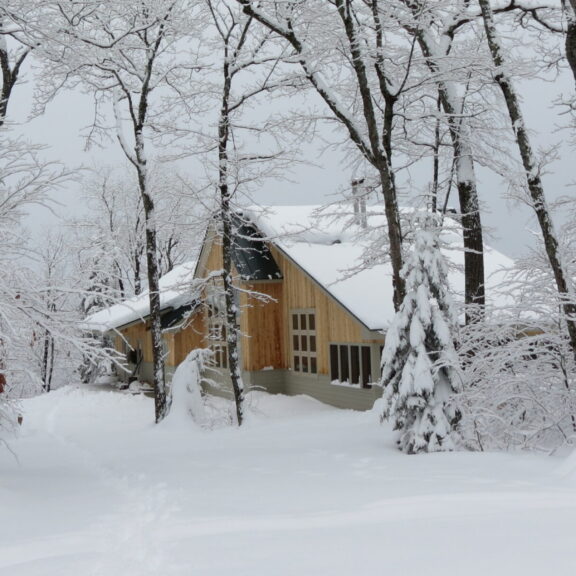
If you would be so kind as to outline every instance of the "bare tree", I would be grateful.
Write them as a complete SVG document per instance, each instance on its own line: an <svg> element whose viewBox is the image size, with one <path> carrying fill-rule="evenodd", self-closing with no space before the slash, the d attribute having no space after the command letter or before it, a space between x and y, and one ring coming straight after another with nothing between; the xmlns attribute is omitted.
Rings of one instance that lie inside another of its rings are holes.
<svg viewBox="0 0 576 576"><path fill-rule="evenodd" d="M454 170L459 199L462 223L465 254L465 303L468 307L467 314L467 321L471 321L475 316L482 315L485 302L484 251L482 227L472 144L472 136L469 129L464 108L464 101L461 95L463 91L458 89L458 76L453 69L460 65L452 62L451 54L455 35L464 22L468 22L467 2L441 2L435 5L419 0L402 0L412 13L413 20L403 20L405 28L416 38L426 62L438 85L438 98L446 117L454 151ZM462 53L456 56L462 59Z"/></svg>
<svg viewBox="0 0 576 576"><path fill-rule="evenodd" d="M94 5L90 2L54 2L49 12L50 24L44 31L38 25L33 32L42 37L42 54L51 62L50 70L45 77L44 95L53 95L62 84L74 78L79 79L87 89L92 91L99 106L111 101L116 122L115 135L125 156L135 170L144 213L144 223L146 242L146 260L150 301L150 318L153 355L156 422L162 421L169 409L170 395L165 380L160 313L158 237L158 217L154 190L151 183L147 153L154 130L161 133L165 127L160 116L169 117L172 109L163 92L187 84L196 64L182 65L178 50L178 42L183 40L184 34L194 35L194 29L190 23L195 22L197 32L202 24L186 11L187 3L180 0L130 0ZM99 108L96 113L92 136L106 133ZM129 137L123 132L127 125Z"/></svg>
<svg viewBox="0 0 576 576"><path fill-rule="evenodd" d="M21 67L31 51L30 47L18 41L18 29L13 27L11 20L8 19L4 8L0 7L0 67L2 75L2 80L0 94L0 128L5 123L8 107L13 90L19 78ZM9 48L8 40L12 41L16 46L12 49Z"/></svg>
<svg viewBox="0 0 576 576"><path fill-rule="evenodd" d="M497 32L492 10L488 0L479 0L488 44L495 68L494 79L501 90L505 101L513 130L515 135L525 174L527 186L531 199L531 205L534 210L539 224L550 265L553 271L558 292L562 300L562 304L566 318L566 324L573 352L576 357L576 307L571 279L567 275L565 266L562 259L558 240L547 204L537 159L532 146L521 109L519 99L513 83L506 70L504 55Z"/></svg>
<svg viewBox="0 0 576 576"><path fill-rule="evenodd" d="M246 41L250 26L250 19L238 23L233 12L229 12L231 21L227 21L217 9L212 1L208 0L208 4L223 44L222 73L223 77L222 96L218 125L218 185L220 192L220 202L222 230L223 280L226 310L228 362L236 408L237 424L241 425L243 421L243 410L244 388L241 375L241 360L239 352L239 321L232 275L233 226L231 204L231 191L229 185L229 160L231 97L232 83L236 74L242 69L238 67L238 58ZM236 28L239 28L239 36L234 34Z"/></svg>
<svg viewBox="0 0 576 576"><path fill-rule="evenodd" d="M235 1L206 0L217 34L217 45L221 55L220 107L219 111L217 148L218 158L219 220L221 227L223 262L222 279L225 305L228 364L236 406L237 425L242 425L244 417L243 411L244 389L241 373L240 337L238 296L233 273L233 250L238 249L239 223L240 217L234 207L237 194L245 189L251 181L261 181L264 175L269 177L274 174L274 165L284 157L279 151L252 153L244 150L239 136L242 129L241 117L245 106L262 95L268 97L276 90L291 85L293 79L281 76L276 78L275 72L281 65L284 50L274 39L273 33L257 24L251 16L244 15ZM263 127L266 123L266 118L260 118L258 122L250 122L250 130L270 135L270 130Z"/></svg>
<svg viewBox="0 0 576 576"><path fill-rule="evenodd" d="M336 0L332 3L315 1L310 3L258 2L250 0L237 0L243 7L245 12L288 42L294 51L293 60L299 64L310 83L329 109L334 117L346 130L349 138L363 157L373 166L378 174L388 225L389 254L393 272L394 306L398 310L405 294L404 281L400 273L403 261L402 248L402 233L399 213L395 173L392 166L392 138L395 106L405 87L410 69L411 55L410 50L397 62L395 78L389 69L394 61L385 55L387 45L379 0L363 3L350 0ZM328 69L345 69L336 83L331 77ZM340 81L346 83L346 93L335 89ZM327 70L322 67L322 55L328 58ZM329 29L335 30L336 34L324 34ZM332 60L338 58L337 64Z"/></svg>

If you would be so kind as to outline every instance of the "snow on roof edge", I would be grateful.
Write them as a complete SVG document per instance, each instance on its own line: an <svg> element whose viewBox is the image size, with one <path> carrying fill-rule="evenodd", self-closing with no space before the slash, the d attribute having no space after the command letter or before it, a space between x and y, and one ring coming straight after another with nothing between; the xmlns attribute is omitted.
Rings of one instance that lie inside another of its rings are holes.
<svg viewBox="0 0 576 576"><path fill-rule="evenodd" d="M81 324L82 329L104 333L138 321L144 321L149 314L149 291L147 290L139 295L113 305L88 316L84 320ZM175 308L192 303L196 296L192 287L196 265L196 261L189 261L177 266L171 271L160 278L160 288L161 310Z"/></svg>

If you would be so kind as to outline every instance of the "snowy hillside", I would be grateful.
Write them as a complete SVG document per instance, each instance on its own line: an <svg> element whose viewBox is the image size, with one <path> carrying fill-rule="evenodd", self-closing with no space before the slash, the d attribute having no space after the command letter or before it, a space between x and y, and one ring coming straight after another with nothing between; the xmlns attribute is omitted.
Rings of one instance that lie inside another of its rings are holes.
<svg viewBox="0 0 576 576"><path fill-rule="evenodd" d="M571 576L576 573L573 529L576 519L576 466L561 458L529 455L466 453L405 456L394 448L391 432L379 426L374 414L339 411L302 397L288 398L252 394L250 418L244 430L219 426L208 432L189 425L153 425L152 399L104 390L68 387L24 402L24 423L19 437L10 442L17 459L6 448L0 448L0 576L163 576L182 575L239 576L312 575L345 576L368 574L450 576L538 575Z"/></svg>

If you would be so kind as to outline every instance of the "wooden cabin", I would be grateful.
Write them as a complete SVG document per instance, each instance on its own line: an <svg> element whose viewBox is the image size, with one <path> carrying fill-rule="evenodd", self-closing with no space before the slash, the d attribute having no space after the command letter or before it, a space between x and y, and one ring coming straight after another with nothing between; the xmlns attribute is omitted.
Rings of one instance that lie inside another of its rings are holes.
<svg viewBox="0 0 576 576"><path fill-rule="evenodd" d="M337 297L331 285L309 265L317 249L332 247L333 259L327 259L327 254L318 254L324 261L316 264L333 267L329 274L338 280L337 264L343 249L331 238L328 242L314 221L315 207L275 207L264 210L247 209L235 219L239 236L232 254L238 286L238 303L240 311L241 355L244 384L249 388L258 388L272 393L307 394L333 406L363 410L370 408L382 392L375 384L380 375L379 361L384 340L380 327L354 314L354 302ZM212 225L207 234L200 254L195 278L210 278L204 294L205 308L197 311L205 327L204 344L213 349L221 386L228 383L226 349L221 281L214 273L222 268L222 247L217 229ZM308 252L306 260L301 259L297 254L302 247ZM311 241L309 232L315 233L318 237ZM264 217L266 221L265 231L260 228ZM291 230L282 230L284 224L288 224ZM296 231L291 228L292 222L296 222ZM365 292L375 288L372 284Z"/></svg>
<svg viewBox="0 0 576 576"><path fill-rule="evenodd" d="M337 407L361 410L370 409L382 392L379 386L380 360L386 329L393 317L391 268L388 263L371 259L367 248L382 236L386 220L381 210L371 206L360 214L341 208L322 213L317 206L247 207L235 215L236 240L232 255L240 314L242 375L245 387L290 395L306 394ZM174 304L170 298L164 298L166 319L172 313L173 323L165 322L165 336L168 374L195 348L211 348L214 367L206 371L206 392L231 395L221 272L223 266L221 236L215 222L208 227L193 275L195 291L190 290L191 278L187 278L187 297ZM137 377L148 380L151 375L151 345L145 315L116 327L116 349L132 349L129 359L139 364ZM505 256L490 249L486 266L491 285L498 281L496 270L511 264ZM455 263L449 280L453 286L464 286L460 251L450 251L447 255ZM451 240L461 246L461 233L457 225L446 233Z"/></svg>

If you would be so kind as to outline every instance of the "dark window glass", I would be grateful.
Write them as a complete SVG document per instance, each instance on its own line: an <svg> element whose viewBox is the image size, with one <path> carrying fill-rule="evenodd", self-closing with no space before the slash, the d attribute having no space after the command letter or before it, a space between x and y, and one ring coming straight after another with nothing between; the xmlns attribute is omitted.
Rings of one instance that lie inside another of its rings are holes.
<svg viewBox="0 0 576 576"><path fill-rule="evenodd" d="M358 384L360 381L360 354L358 346L350 346L351 382L353 384Z"/></svg>
<svg viewBox="0 0 576 576"><path fill-rule="evenodd" d="M306 320L306 316L305 314L301 314L300 317L300 330L306 330L307 323Z"/></svg>
<svg viewBox="0 0 576 576"><path fill-rule="evenodd" d="M308 371L308 357L304 356L301 358L302 366L302 372L307 373Z"/></svg>
<svg viewBox="0 0 576 576"><path fill-rule="evenodd" d="M308 349L308 342L307 336L303 335L301 337L301 350L303 351L307 351Z"/></svg>
<svg viewBox="0 0 576 576"><path fill-rule="evenodd" d="M348 350L348 346L344 345L339 346L340 350L340 376L339 381L344 382L349 381L349 369Z"/></svg>
<svg viewBox="0 0 576 576"><path fill-rule="evenodd" d="M293 360L294 362L294 370L296 371L300 371L300 360L299 356L294 356Z"/></svg>
<svg viewBox="0 0 576 576"><path fill-rule="evenodd" d="M297 314L293 314L292 317L292 326L293 330L298 330L298 316Z"/></svg>
<svg viewBox="0 0 576 576"><path fill-rule="evenodd" d="M332 381L339 379L339 370L338 351L338 347L335 345L330 345L330 377Z"/></svg>
<svg viewBox="0 0 576 576"><path fill-rule="evenodd" d="M362 358L362 385L366 385L370 382L371 378L371 351L370 347L363 346L361 350Z"/></svg>
<svg viewBox="0 0 576 576"><path fill-rule="evenodd" d="M311 357L310 360L310 372L314 374L318 373L317 372L317 361L316 357Z"/></svg>
<svg viewBox="0 0 576 576"><path fill-rule="evenodd" d="M310 336L309 338L310 348L310 352L316 352L316 336Z"/></svg>
<svg viewBox="0 0 576 576"><path fill-rule="evenodd" d="M312 331L316 330L315 329L315 315L313 314L309 314L308 317L308 329Z"/></svg>
<svg viewBox="0 0 576 576"><path fill-rule="evenodd" d="M293 349L294 351L298 351L299 349L299 338L297 335L293 335Z"/></svg>
<svg viewBox="0 0 576 576"><path fill-rule="evenodd" d="M228 366L228 360L227 349L228 348L224 347L222 349L221 355L222 353L222 366L223 368L227 368Z"/></svg>

